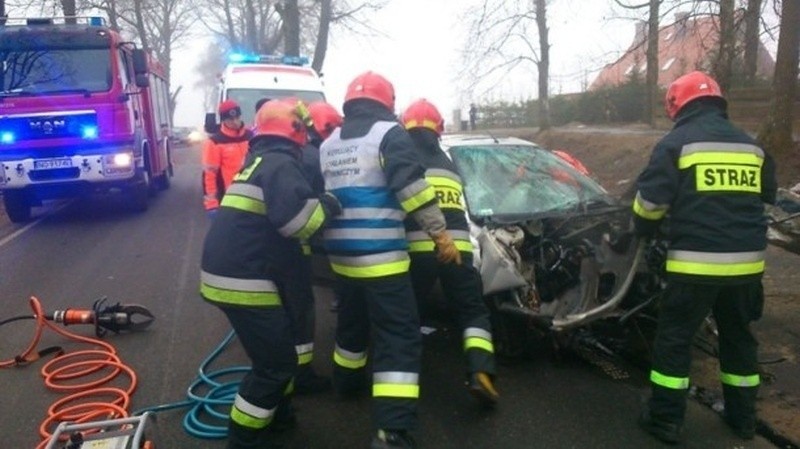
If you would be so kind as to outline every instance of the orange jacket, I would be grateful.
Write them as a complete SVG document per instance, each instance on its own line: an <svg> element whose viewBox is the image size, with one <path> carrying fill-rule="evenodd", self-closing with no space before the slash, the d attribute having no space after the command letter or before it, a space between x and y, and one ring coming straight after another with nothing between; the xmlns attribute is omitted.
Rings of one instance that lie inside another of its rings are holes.
<svg viewBox="0 0 800 449"><path fill-rule="evenodd" d="M231 183L234 176L240 169L248 149L248 143L252 136L252 132L244 127L239 130L233 130L222 124L219 131L211 136L204 144L202 152L204 204L206 210L218 208L220 200Z"/></svg>

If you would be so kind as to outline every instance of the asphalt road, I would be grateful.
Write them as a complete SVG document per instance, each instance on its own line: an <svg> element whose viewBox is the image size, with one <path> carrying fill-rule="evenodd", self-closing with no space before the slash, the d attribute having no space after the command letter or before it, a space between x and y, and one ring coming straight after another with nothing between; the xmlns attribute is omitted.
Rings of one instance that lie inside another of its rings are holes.
<svg viewBox="0 0 800 449"><path fill-rule="evenodd" d="M200 363L230 330L223 315L198 297L199 258L207 221L201 205L199 154L195 147L176 149L176 173L171 189L154 198L150 210L142 214L125 213L112 198L76 203L46 214L32 226L13 225L0 228L0 293L3 303L0 320L29 313L28 297L35 294L48 310L89 307L95 299L107 296L110 302L137 303L147 306L158 318L151 328L139 334L110 335L106 340L116 345L121 358L136 370L139 383L130 410L184 399ZM526 361L500 367L498 385L503 401L493 413L479 410L464 391L458 331L440 329L425 338L424 367L421 380L420 429L415 433L421 448L657 448L662 446L636 428L635 419L648 389L644 373L634 371L628 380L614 380L590 364L573 357L556 357L543 345ZM288 448L367 448L370 437L369 400L338 401L332 393L295 399L300 425L283 437ZM28 367L0 370L0 448L33 448L39 441L37 430L49 404L63 396L47 390L39 373L42 360ZM690 403L683 448L761 448L774 447L761 438L745 443L731 436L716 414L699 404ZM198 440L186 434L180 425L184 415L180 410L159 413L157 448L224 448L222 440ZM335 316L329 311L330 289L317 287L318 324L316 368L329 374ZM33 327L30 321L13 323L0 327L0 359L5 360L19 353L32 337ZM216 368L247 363L236 342L217 361ZM85 348L48 331L39 346L60 345L69 351ZM90 335L93 330L74 326L68 330Z"/></svg>

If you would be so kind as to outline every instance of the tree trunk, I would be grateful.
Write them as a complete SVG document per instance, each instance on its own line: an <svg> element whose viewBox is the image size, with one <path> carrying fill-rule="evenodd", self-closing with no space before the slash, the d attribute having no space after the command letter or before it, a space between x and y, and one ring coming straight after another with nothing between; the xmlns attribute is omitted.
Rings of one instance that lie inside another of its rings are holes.
<svg viewBox="0 0 800 449"><path fill-rule="evenodd" d="M245 44L249 52L258 52L261 50L261 46L258 37L256 22L256 9L253 0L245 0L245 7L246 14L245 21Z"/></svg>
<svg viewBox="0 0 800 449"><path fill-rule="evenodd" d="M75 0L61 0L61 4L63 12L65 17L69 17L64 22L71 24L76 24L75 16L77 15L76 4Z"/></svg>
<svg viewBox="0 0 800 449"><path fill-rule="evenodd" d="M744 21L745 25L744 60L744 85L750 87L754 86L756 78L758 65L758 53L760 41L759 38L761 10L762 0L748 0Z"/></svg>
<svg viewBox="0 0 800 449"><path fill-rule="evenodd" d="M109 0L105 9L109 19L109 24L111 28L118 31L120 30L119 21L119 15L117 9L117 5L116 0Z"/></svg>
<svg viewBox="0 0 800 449"><path fill-rule="evenodd" d="M651 127L655 127L655 113L658 102L659 87L658 83L659 65L658 57L659 47L658 43L659 31L659 13L660 5L662 0L649 0L649 9L647 42L646 59L647 63L646 78L646 88L647 96L645 104L644 118Z"/></svg>
<svg viewBox="0 0 800 449"><path fill-rule="evenodd" d="M773 86L773 102L766 120L761 127L758 138L764 149L780 161L793 161L793 167L778 163L778 175L779 181L789 181L784 176L796 175L798 159L794 146L792 134L793 107L797 92L798 63L800 48L800 0L783 0L781 10L780 29Z"/></svg>
<svg viewBox="0 0 800 449"><path fill-rule="evenodd" d="M1 25L5 24L6 13L5 12L5 0L0 0L0 25Z"/></svg>
<svg viewBox="0 0 800 449"><path fill-rule="evenodd" d="M224 0L224 6L225 16L226 22L227 32L229 43L232 49L237 50L241 50L239 40L234 27L233 18L231 13L231 9L230 0Z"/></svg>
<svg viewBox="0 0 800 449"><path fill-rule="evenodd" d="M142 4L144 0L134 0L134 9L136 24L136 30L141 42L142 47L145 51L149 51L150 48L146 29L143 16L143 6Z"/></svg>
<svg viewBox="0 0 800 449"><path fill-rule="evenodd" d="M332 14L331 0L321 0L320 5L321 10L320 15L320 20L315 49L313 58L312 67L316 72L321 73L327 50L330 25Z"/></svg>
<svg viewBox="0 0 800 449"><path fill-rule="evenodd" d="M717 59L714 71L715 78L723 92L730 91L732 80L732 70L735 51L735 29L734 18L735 0L720 0L719 18L720 38Z"/></svg>
<svg viewBox="0 0 800 449"><path fill-rule="evenodd" d="M283 16L284 26L284 53L288 56L299 56L300 52L300 21L298 0L284 0L284 12Z"/></svg>
<svg viewBox="0 0 800 449"><path fill-rule="evenodd" d="M535 0L536 14L536 20L539 37L540 59L537 64L538 68L538 87L539 109L539 126L540 130L550 129L549 87L549 65L550 61L549 54L549 40L546 16L546 0Z"/></svg>

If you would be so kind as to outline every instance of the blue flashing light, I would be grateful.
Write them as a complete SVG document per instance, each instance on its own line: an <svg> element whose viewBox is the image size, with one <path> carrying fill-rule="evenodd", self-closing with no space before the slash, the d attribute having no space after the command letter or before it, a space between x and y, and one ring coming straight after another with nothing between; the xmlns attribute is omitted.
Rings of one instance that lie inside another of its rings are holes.
<svg viewBox="0 0 800 449"><path fill-rule="evenodd" d="M280 61L284 64L289 65L301 66L309 64L309 58L306 56L283 56L282 61Z"/></svg>
<svg viewBox="0 0 800 449"><path fill-rule="evenodd" d="M82 137L85 139L94 139L98 137L98 128L95 126L84 126L81 130Z"/></svg>
<svg viewBox="0 0 800 449"><path fill-rule="evenodd" d="M104 21L102 17L91 17L90 16L89 21L90 26L102 26L104 25Z"/></svg>
<svg viewBox="0 0 800 449"><path fill-rule="evenodd" d="M15 137L14 133L6 131L0 133L0 143L5 144L9 144L14 143L15 139Z"/></svg>

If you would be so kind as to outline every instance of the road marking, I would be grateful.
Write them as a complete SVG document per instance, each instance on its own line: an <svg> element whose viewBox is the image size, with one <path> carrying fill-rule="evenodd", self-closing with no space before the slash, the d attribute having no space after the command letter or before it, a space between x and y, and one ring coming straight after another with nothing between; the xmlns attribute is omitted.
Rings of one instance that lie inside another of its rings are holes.
<svg viewBox="0 0 800 449"><path fill-rule="evenodd" d="M32 222L17 230L11 234L0 240L0 248L7 244L20 235L41 222L43 218L40 218L33 222Z"/></svg>

